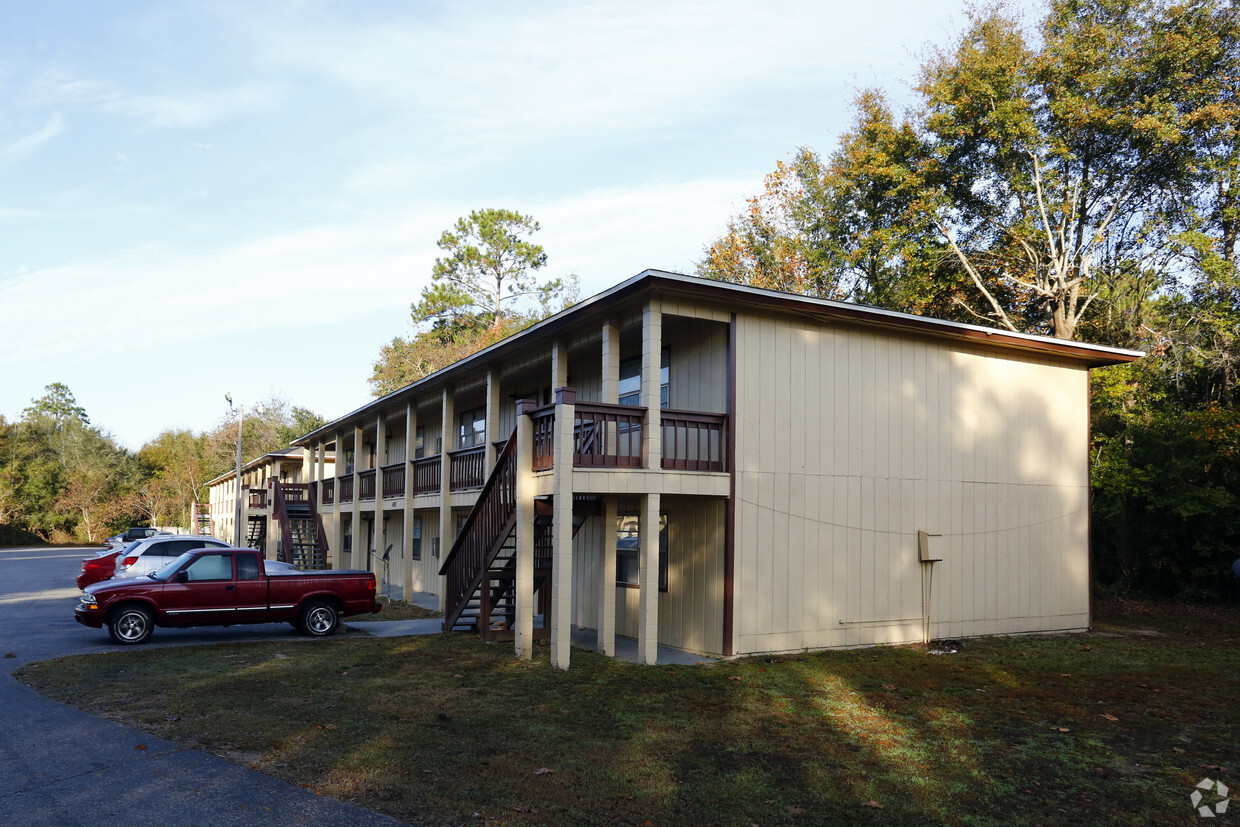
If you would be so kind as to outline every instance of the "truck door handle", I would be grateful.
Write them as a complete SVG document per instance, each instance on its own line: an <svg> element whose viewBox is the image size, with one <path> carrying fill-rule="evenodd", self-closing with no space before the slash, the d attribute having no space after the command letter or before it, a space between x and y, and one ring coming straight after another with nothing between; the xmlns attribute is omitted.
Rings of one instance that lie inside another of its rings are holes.
<svg viewBox="0 0 1240 827"><path fill-rule="evenodd" d="M235 590L237 585L233 584L229 584L225 586L226 591L227 590Z"/></svg>

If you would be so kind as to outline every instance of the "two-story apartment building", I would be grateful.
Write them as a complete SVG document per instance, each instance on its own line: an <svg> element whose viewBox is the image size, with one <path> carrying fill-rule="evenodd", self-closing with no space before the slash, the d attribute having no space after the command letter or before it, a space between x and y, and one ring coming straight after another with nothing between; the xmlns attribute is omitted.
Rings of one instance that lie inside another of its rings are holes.
<svg viewBox="0 0 1240 827"><path fill-rule="evenodd" d="M297 440L334 567L367 567L389 547L392 576L406 589L440 594L448 628L474 624L490 637L513 636L517 653L528 657L535 635L550 636L553 663L567 668L572 626L597 630L599 650L611 654L617 634L637 638L640 658L653 664L658 643L711 655L775 652L998 633L1084 629L1089 621L1089 368L1135 360L1139 353L1007 332L649 270L429 377L369 403Z"/></svg>
<svg viewBox="0 0 1240 827"><path fill-rule="evenodd" d="M285 505L285 498L296 504L307 503L306 484L311 470L308 460L309 451L304 448L288 448L263 455L243 464L239 481L234 470L208 481L208 501L204 520L215 537L231 542L235 540L238 515L241 521L241 541L272 559L281 558L293 562L300 534L300 522L317 523L313 514L307 514L303 521ZM334 456L329 451L318 458L323 468L316 469L320 479L334 474ZM313 555L305 555L308 563L313 564ZM289 530L288 541L283 537L285 528Z"/></svg>

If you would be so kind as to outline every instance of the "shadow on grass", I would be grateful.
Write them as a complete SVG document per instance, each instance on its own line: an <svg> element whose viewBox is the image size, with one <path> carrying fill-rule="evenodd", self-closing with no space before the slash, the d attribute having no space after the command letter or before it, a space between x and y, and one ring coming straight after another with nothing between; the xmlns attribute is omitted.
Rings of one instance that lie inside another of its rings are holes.
<svg viewBox="0 0 1240 827"><path fill-rule="evenodd" d="M21 677L47 693L190 745L198 745L321 792L413 821L482 819L518 823L923 823L1134 824L1196 822L1186 797L1202 775L1226 778L1236 756L1234 699L1240 689L1240 660L1231 639L1240 631L1239 613L1196 626L1193 637L1179 636L1183 619L1171 611L1134 619L1119 611L1100 634L971 640L958 655L934 656L915 646L751 659L705 667L641 667L574 650L572 670L553 671L541 646L532 661L515 660L508 646L489 646L467 635L253 644L114 653L26 667Z"/></svg>

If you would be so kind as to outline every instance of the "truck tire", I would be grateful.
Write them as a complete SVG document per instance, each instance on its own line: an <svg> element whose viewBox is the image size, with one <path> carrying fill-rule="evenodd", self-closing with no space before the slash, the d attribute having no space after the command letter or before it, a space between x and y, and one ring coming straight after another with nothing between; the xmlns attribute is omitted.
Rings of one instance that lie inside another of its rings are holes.
<svg viewBox="0 0 1240 827"><path fill-rule="evenodd" d="M139 605L122 606L122 607L111 615L108 621L109 634L116 643L124 645L131 645L143 643L150 637L154 627L154 618L149 609Z"/></svg>
<svg viewBox="0 0 1240 827"><path fill-rule="evenodd" d="M312 600L303 607L300 614L300 627L305 634L316 637L324 637L333 634L339 626L340 618L339 612L331 602L324 600Z"/></svg>

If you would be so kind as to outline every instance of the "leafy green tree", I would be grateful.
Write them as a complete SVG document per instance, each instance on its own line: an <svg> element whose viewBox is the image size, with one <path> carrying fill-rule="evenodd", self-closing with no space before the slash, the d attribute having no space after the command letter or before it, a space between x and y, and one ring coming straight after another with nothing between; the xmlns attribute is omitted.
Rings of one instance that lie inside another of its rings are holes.
<svg viewBox="0 0 1240 827"><path fill-rule="evenodd" d="M444 231L437 245L449 255L435 259L431 285L423 289L421 300L410 305L414 332L411 337L395 337L381 348L368 381L375 397L384 395L435 372L571 305L579 299L577 275L541 281L534 275L548 260L543 248L525 238L540 229L535 219L510 210L482 209L458 220L452 230Z"/></svg>
<svg viewBox="0 0 1240 827"><path fill-rule="evenodd" d="M483 322L498 326L513 304L525 298L532 298L544 304L551 301L565 288L561 280L553 279L540 283L533 274L546 265L547 257L542 247L526 239L541 228L532 217L505 209L483 209L473 211L441 235L436 245L447 254L436 259L432 272L432 284L423 290L421 300L410 307L415 321L431 320L474 327Z"/></svg>

